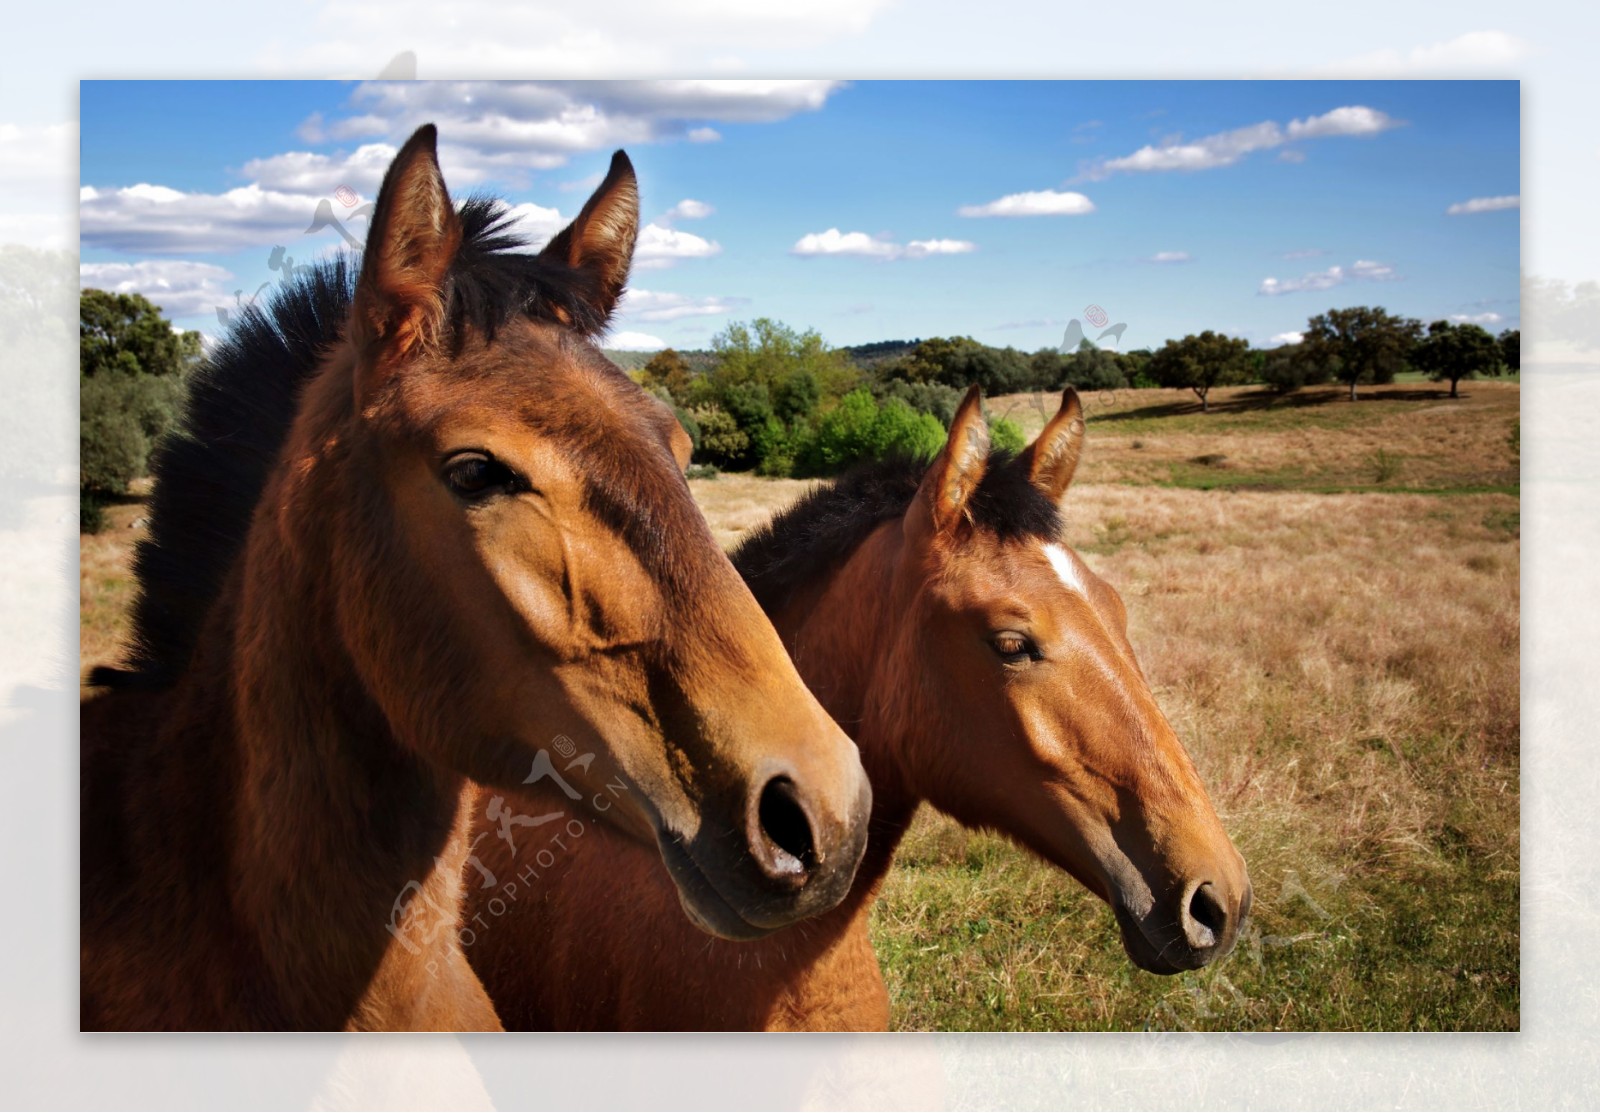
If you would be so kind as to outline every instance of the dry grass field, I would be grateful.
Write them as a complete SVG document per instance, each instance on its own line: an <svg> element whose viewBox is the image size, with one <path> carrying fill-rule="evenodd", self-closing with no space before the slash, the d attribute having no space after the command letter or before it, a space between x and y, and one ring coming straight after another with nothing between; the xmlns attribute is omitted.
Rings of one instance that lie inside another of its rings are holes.
<svg viewBox="0 0 1600 1113"><path fill-rule="evenodd" d="M1167 714L1195 757L1224 821L1248 861L1257 894L1250 928L1233 956L1215 969L1164 979L1135 970L1122 955L1110 913L1072 881L990 834L967 832L930 810L920 814L874 914L874 936L892 995L896 1026L907 1029L1517 1029L1519 1021L1519 527L1514 429L1521 393L1515 384L1468 383L1454 403L1429 385L1365 388L1354 405L1330 389L1275 401L1252 389L1218 390L1206 415L1190 396L1152 390L1089 398L1089 445L1067 508L1067 540L1125 596L1134 644ZM113 658L130 592L128 557L141 505L112 507L110 530L82 541L83 665ZM691 483L720 541L727 545L803 491L805 483L728 475ZM1056 400L1017 395L990 403L1036 432Z"/></svg>

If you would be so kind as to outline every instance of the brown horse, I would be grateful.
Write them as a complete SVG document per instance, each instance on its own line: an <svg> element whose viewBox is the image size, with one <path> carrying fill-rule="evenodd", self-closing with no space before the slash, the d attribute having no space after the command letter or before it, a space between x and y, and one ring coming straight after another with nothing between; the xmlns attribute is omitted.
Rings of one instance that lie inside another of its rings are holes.
<svg viewBox="0 0 1600 1113"><path fill-rule="evenodd" d="M846 894L863 849L871 794L855 748L802 684L770 623L713 539L680 473L688 442L675 420L593 347L624 286L639 223L636 179L623 153L576 219L539 254L519 251L502 204L475 198L458 211L445 190L430 125L400 150L381 187L358 280L333 265L246 318L196 384L185 435L159 458L150 540L137 557L141 591L128 669L95 671L90 682L115 689L82 704L81 1024L85 1028L494 1028L496 1015L464 958L458 918L471 780L505 793L531 782L556 789L557 806L515 820L532 825L590 808L625 842L637 842L694 923L728 938L750 938L829 908Z"/></svg>
<svg viewBox="0 0 1600 1113"><path fill-rule="evenodd" d="M975 388L961 406L941 455L927 468L900 462L869 467L810 494L741 546L733 559L777 626L809 686L859 743L874 789L869 849L851 895L834 911L758 942L734 946L700 938L666 917L672 898L637 851L603 830L586 833L513 900L479 883L469 887L467 916L481 931L467 954L510 1028L882 1029L889 1020L887 995L867 932L871 902L919 801L926 800L968 826L1002 831L1073 876L1113 908L1128 956L1147 971L1170 973L1202 966L1230 952L1252 899L1243 861L1224 832L1188 756L1159 709L1126 637L1126 613L1117 593L1059 541L1059 508L1080 454L1085 423L1072 390L1036 442L1014 459L992 455ZM489 836L485 862L502 874L512 869L512 851Z"/></svg>

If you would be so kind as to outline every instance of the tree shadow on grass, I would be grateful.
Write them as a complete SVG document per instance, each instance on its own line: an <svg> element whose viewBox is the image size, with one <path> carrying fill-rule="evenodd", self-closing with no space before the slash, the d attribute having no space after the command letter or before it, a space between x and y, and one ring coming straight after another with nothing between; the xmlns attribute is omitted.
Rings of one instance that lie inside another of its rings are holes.
<svg viewBox="0 0 1600 1113"><path fill-rule="evenodd" d="M1092 414L1094 420L1108 423L1196 415L1215 415L1278 412L1349 403L1348 389L1344 387L1304 389L1287 394L1279 394L1268 389L1236 393L1212 400L1208 410L1203 410L1200 401L1192 395L1165 403L1112 413ZM1369 387L1364 393L1358 388L1357 402L1407 402L1449 400L1448 385L1439 388L1395 389L1376 391Z"/></svg>

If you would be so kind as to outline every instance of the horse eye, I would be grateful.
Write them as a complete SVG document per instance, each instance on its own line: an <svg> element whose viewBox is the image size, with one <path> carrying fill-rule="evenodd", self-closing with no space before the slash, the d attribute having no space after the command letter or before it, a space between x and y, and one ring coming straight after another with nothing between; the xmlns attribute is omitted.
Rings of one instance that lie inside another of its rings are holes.
<svg viewBox="0 0 1600 1113"><path fill-rule="evenodd" d="M1003 631L991 637L991 646L999 657L1008 664L1020 663L1024 661L1037 659L1040 655L1035 643L1025 635L1015 631Z"/></svg>
<svg viewBox="0 0 1600 1113"><path fill-rule="evenodd" d="M485 454L476 452L465 452L452 457L446 464L442 476L446 485L458 496L467 499L478 499L510 487L516 478L509 468Z"/></svg>

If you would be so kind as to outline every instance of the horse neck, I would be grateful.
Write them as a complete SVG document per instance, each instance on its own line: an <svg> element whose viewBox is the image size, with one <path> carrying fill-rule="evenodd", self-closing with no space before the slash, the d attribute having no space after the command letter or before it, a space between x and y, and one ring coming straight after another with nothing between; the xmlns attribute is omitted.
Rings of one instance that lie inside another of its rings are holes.
<svg viewBox="0 0 1600 1113"><path fill-rule="evenodd" d="M771 617L804 681L833 718L856 742L874 794L868 847L857 877L856 892L869 892L884 875L921 799L906 763L907 731L896 716L883 714L885 690L890 684L898 631L903 619L894 588L904 546L901 525L898 519L878 527L831 573L797 593Z"/></svg>
<svg viewBox="0 0 1600 1113"><path fill-rule="evenodd" d="M229 801L230 850L224 868L233 929L264 964L280 1021L297 1028L332 1028L355 1022L383 1023L366 995L379 974L394 998L406 995L407 965L390 930L397 901L410 890L440 909L455 909L458 901L462 780L403 747L368 692L341 641L328 555L336 532L357 528L329 510L345 504L326 481L289 482L282 473L265 491L248 542L196 650L196 668L181 686L175 724L179 750L211 746L231 747Z"/></svg>

